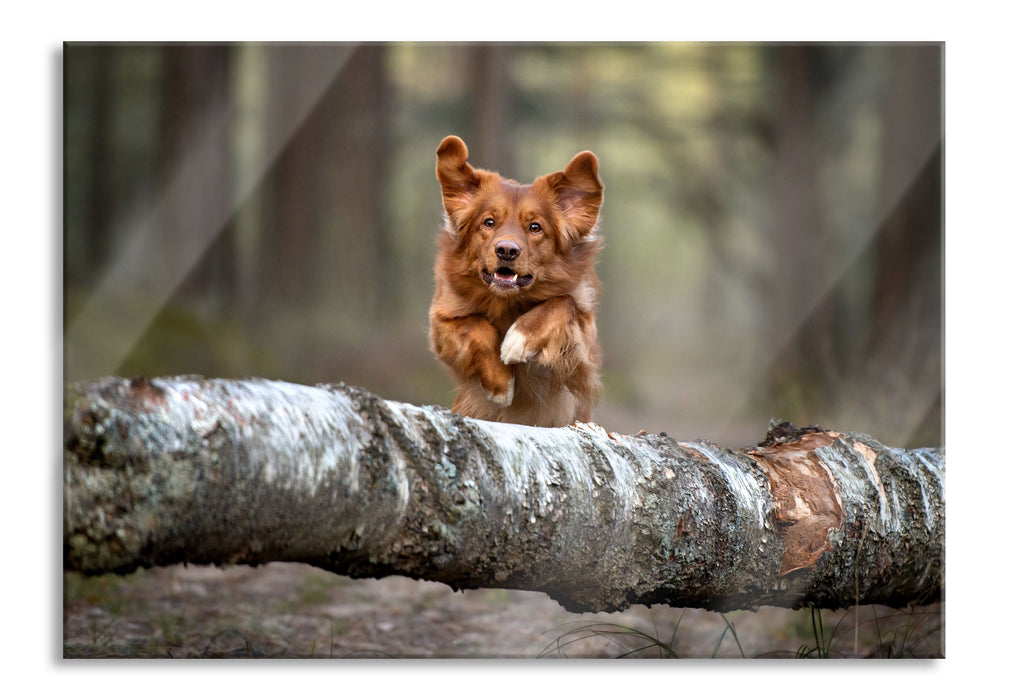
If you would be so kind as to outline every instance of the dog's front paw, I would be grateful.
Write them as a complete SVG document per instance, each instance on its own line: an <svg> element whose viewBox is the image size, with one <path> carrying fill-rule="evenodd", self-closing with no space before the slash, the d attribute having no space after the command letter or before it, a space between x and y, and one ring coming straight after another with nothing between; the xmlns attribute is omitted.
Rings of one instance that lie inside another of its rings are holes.
<svg viewBox="0 0 1009 700"><path fill-rule="evenodd" d="M530 349L525 335L513 324L506 333L501 345L500 356L502 361L506 364L514 364L526 362L535 352Z"/></svg>
<svg viewBox="0 0 1009 700"><path fill-rule="evenodd" d="M508 381L506 389L502 392L494 392L484 389L489 400L503 408L509 407L513 403L515 382L514 375Z"/></svg>

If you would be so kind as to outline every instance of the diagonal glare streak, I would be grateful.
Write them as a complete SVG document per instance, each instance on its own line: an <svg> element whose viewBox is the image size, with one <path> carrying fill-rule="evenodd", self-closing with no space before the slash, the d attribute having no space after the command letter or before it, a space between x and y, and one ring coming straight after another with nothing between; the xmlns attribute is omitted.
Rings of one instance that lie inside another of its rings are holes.
<svg viewBox="0 0 1009 700"><path fill-rule="evenodd" d="M803 280L807 287L785 318L782 309L766 309L781 326L766 347L757 346L748 364L743 392L735 393L735 405L726 407L729 421L748 414L747 407L777 358L789 346L832 293L838 289L844 276L881 234L885 223L910 193L934 156L942 157L943 130L942 121L942 50L938 44L908 44L878 47L886 59L884 92L879 108L885 135L879 149L880 178L875 188L877 197L872 216L865 226L845 236L842 248L827 258L830 263L821 275ZM904 372L906 381L899 396L883 396L881 386L851 387L862 395L881 396L888 418L899 419L900 430L909 436L940 397L935 386L909 374L909 370L893 367L896 373ZM840 74L810 107L815 112L810 123L817 125L829 123L838 105L852 105L866 94L858 84L860 72Z"/></svg>
<svg viewBox="0 0 1009 700"><path fill-rule="evenodd" d="M853 241L835 258L836 262L828 273L822 277L816 290L803 301L803 313L793 318L790 323L790 331L780 335L775 347L762 354L758 362L763 371L751 371L750 377L765 378L776 357L795 341L796 336L824 302L839 286L846 273L850 269L882 232L884 223L891 214L896 209L928 165L929 159L942 147L938 136L929 147L923 147L903 163L904 169L900 176L902 186L892 188L884 197L871 225L865 228L865 236ZM916 394L902 398L902 421L906 434L899 437L906 440L922 422L939 393L931 386L919 386ZM727 413L734 416L742 415L749 400L748 392L740 392L737 405ZM889 439L896 444L904 444L898 440ZM750 386L750 392L756 390L757 386Z"/></svg>
<svg viewBox="0 0 1009 700"><path fill-rule="evenodd" d="M140 337L260 180L343 68L355 48L353 44L301 48L306 69L280 79L302 81L282 112L284 121L267 127L258 160L252 164L251 173L238 177L234 191L213 199L210 211L201 213L199 227L185 232L185 245L174 239L167 221L182 209L188 189L216 167L214 159L220 143L230 139L229 107L224 98L211 102L184 138L183 154L164 189L151 205L142 206L119 225L122 233L113 239L125 241L118 256L106 269L96 288L70 323L64 337L65 380L73 380L114 374ZM284 51L289 47L276 47L273 51Z"/></svg>

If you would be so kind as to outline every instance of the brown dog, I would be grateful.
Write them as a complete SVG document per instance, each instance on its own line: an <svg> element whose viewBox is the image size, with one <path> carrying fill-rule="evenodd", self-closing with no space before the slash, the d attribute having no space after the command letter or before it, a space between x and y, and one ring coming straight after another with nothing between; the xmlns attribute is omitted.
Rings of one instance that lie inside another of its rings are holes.
<svg viewBox="0 0 1009 700"><path fill-rule="evenodd" d="M435 289L430 311L430 336L433 351L454 375L459 392L451 410L475 418L543 426L560 426L589 421L600 390L600 353L595 322L598 284L593 261L603 242L594 232L603 197L596 156L587 150L575 156L563 171L540 176L529 186L469 166L467 145L456 136L447 136L437 150L437 176L442 188L445 218L435 265Z"/></svg>

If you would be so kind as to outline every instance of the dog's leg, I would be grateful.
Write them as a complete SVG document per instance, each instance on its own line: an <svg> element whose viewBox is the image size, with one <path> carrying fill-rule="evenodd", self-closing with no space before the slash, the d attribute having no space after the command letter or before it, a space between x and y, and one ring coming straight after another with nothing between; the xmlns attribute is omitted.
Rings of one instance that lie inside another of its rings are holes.
<svg viewBox="0 0 1009 700"><path fill-rule="evenodd" d="M507 331L501 345L501 360L507 364L532 362L549 368L557 386L564 386L576 396L577 404L574 419L585 422L590 420L593 408L602 389L599 376L600 356L594 317L580 310L571 296L562 296L547 300L517 319Z"/></svg>
<svg viewBox="0 0 1009 700"><path fill-rule="evenodd" d="M567 366L573 367L588 361L590 345L594 340L594 328L590 339L587 332L592 322L588 315L578 311L574 299L569 296L561 296L546 300L518 318L507 331L501 345L501 360L506 364L515 364L532 360L546 367L561 369Z"/></svg>
<svg viewBox="0 0 1009 700"><path fill-rule="evenodd" d="M510 406L514 397L514 371L501 360L498 349L499 333L486 318L479 316L468 316L457 318L432 318L431 335L433 349L440 359L447 364L462 381L468 381L474 378L478 379L488 399L499 406L506 407Z"/></svg>

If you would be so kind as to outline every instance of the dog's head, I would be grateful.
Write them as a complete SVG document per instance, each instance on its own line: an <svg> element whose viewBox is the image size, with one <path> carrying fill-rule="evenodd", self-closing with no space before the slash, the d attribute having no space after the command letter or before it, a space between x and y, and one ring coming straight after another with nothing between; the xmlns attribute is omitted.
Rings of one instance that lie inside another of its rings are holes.
<svg viewBox="0 0 1009 700"><path fill-rule="evenodd" d="M587 265L598 246L595 230L603 197L603 185L598 176L598 160L592 152L584 151L576 155L564 170L539 177L530 185L523 185L488 171L475 169L467 162L468 150L464 142L456 136L447 136L438 148L436 174L441 185L448 234L460 253L466 257L470 276L479 277L489 290L500 295L517 295L545 298L569 291L561 288L576 277L569 269L576 259Z"/></svg>

